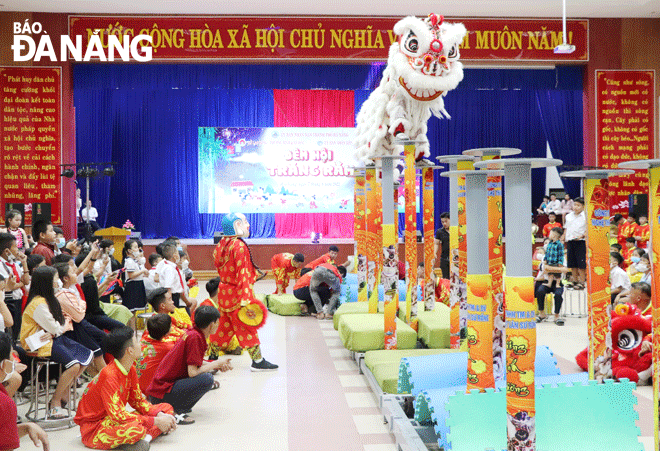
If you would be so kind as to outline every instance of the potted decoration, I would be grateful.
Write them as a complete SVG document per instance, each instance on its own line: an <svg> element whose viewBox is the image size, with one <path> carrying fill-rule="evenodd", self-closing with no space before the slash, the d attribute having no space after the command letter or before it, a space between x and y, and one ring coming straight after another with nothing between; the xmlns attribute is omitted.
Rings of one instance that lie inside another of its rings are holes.
<svg viewBox="0 0 660 451"><path fill-rule="evenodd" d="M135 226L133 225L129 219L127 219L125 223L122 225L122 229L126 230L131 232L130 238L133 239L140 239L141 235L141 233L134 230Z"/></svg>

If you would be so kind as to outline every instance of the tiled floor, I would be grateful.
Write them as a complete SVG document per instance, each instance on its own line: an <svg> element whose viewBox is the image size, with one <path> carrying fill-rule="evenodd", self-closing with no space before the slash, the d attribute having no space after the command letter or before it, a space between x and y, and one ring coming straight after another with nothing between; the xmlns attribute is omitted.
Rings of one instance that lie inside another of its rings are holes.
<svg viewBox="0 0 660 451"><path fill-rule="evenodd" d="M213 450L248 451L266 450L296 451L329 450L356 451L396 451L393 438L388 432L365 377L358 373L356 364L342 345L331 321L319 321L310 317L284 317L270 315L266 325L260 331L264 356L269 360L280 365L280 370L270 373L253 373L249 371L250 359L246 354L232 358L235 370L215 376L221 383L221 388L206 395L193 410L194 425L181 427L172 434L155 440L152 448L158 451ZM586 346L586 319L568 316L564 328L547 321L538 325L538 342L552 348L563 373L579 371L573 357ZM641 387L636 391L639 401L636 408L640 415L641 440L647 451L652 450L651 387ZM49 433L52 450L76 451L85 449L80 441L79 429L71 429ZM274 288L270 280L258 283L256 291L269 293ZM24 438L22 444L26 448L33 446Z"/></svg>

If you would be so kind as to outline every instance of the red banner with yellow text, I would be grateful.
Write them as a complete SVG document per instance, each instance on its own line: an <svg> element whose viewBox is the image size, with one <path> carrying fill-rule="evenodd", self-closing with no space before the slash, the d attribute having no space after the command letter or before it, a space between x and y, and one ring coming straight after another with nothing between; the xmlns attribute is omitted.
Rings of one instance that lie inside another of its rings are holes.
<svg viewBox="0 0 660 451"><path fill-rule="evenodd" d="M655 92L654 71L597 70L596 75L596 128L598 165L607 168L617 168L618 163L626 161L654 158L654 102ZM648 190L648 180L645 173L637 172L633 175L609 178L610 214L618 213L627 214L629 210L628 199L629 194L646 194Z"/></svg>
<svg viewBox="0 0 660 451"><path fill-rule="evenodd" d="M153 60L204 59L227 59L344 60L387 60L389 46L397 40L391 29L401 17L257 16L210 16L206 17L166 16L69 16L69 35L75 43L75 36L82 36L83 49L87 49L90 36L97 32L103 47L107 48L109 35L117 35L121 43L125 34L132 39L140 34L152 36ZM468 60L588 61L588 34L589 22L585 20L567 20L567 42L577 48L570 54L554 53L554 48L563 42L562 20L553 19L479 19L445 18L450 22L462 22L469 31L461 46L461 59Z"/></svg>
<svg viewBox="0 0 660 451"><path fill-rule="evenodd" d="M31 224L31 204L36 203L50 203L52 222L61 225L61 192L60 173L61 151L61 69L45 67L0 67L0 101L2 137L2 157L0 167L0 178L2 185L0 200L0 222L4 224L5 204L26 203L26 224Z"/></svg>

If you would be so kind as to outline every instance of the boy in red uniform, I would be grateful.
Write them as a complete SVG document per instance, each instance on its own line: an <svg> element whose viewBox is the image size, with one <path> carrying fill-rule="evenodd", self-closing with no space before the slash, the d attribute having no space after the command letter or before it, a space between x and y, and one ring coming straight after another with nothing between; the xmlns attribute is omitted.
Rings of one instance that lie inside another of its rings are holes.
<svg viewBox="0 0 660 451"><path fill-rule="evenodd" d="M180 336L170 334L172 317L163 313L152 315L147 321L147 333L144 333L141 340L141 355L136 362L136 369L139 381L140 388L145 395L147 387L149 386L160 363L164 357L174 346Z"/></svg>
<svg viewBox="0 0 660 451"><path fill-rule="evenodd" d="M155 373L152 381L146 391L152 402L167 402L171 404L176 414L178 424L191 424L195 421L187 416L194 406L209 390L219 388L219 382L215 381L211 373L217 369L224 372L232 369L230 360L204 363L204 358L207 348L207 338L218 329L220 315L218 310L210 306L199 306L195 312L195 327L187 332L164 357L161 361Z"/></svg>
<svg viewBox="0 0 660 451"><path fill-rule="evenodd" d="M337 256L339 251L338 247L333 245L329 247L329 252L314 260L307 264L304 268L314 269L318 266L325 263L333 264L334 260Z"/></svg>
<svg viewBox="0 0 660 451"><path fill-rule="evenodd" d="M149 449L149 442L161 434L166 434L176 429L176 424L171 404L162 404L152 405L145 398L140 389L134 363L140 355L140 347L131 328L126 326L112 331L105 340L105 347L114 358L87 387L80 401L74 421L80 426L83 444L89 448L100 449L111 449L121 447L126 450L144 451ZM127 402L135 410L131 413L126 410Z"/></svg>
<svg viewBox="0 0 660 451"><path fill-rule="evenodd" d="M300 275L300 271L304 262L304 255L300 253L296 253L295 255L288 253L281 253L273 256L271 260L271 266L276 282L276 290L274 294L284 294L289 284L289 278L299 279Z"/></svg>
<svg viewBox="0 0 660 451"><path fill-rule="evenodd" d="M643 215L639 215L639 225L636 229L633 236L637 241L637 247L644 249L646 249L650 238L650 227L647 216Z"/></svg>
<svg viewBox="0 0 660 451"><path fill-rule="evenodd" d="M176 307L170 290L166 288L157 288L151 292L148 298L148 302L155 313L163 313L168 314L171 318L171 328L170 335L178 338L184 335L186 330L192 329L192 326L173 315L176 311Z"/></svg>
<svg viewBox="0 0 660 451"><path fill-rule="evenodd" d="M556 220L556 214L552 212L548 214L548 218L549 222L545 225L544 225L542 233L544 238L548 238L551 230L556 227L561 227L561 224L557 223Z"/></svg>

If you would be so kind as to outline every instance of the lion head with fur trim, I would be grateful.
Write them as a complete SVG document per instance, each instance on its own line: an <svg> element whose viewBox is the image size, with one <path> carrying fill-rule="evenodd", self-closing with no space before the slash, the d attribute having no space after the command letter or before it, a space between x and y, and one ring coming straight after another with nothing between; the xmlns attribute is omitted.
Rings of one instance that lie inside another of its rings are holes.
<svg viewBox="0 0 660 451"><path fill-rule="evenodd" d="M445 23L443 17L432 13L425 19L421 19L411 16L405 18L396 23L393 30L398 37L398 41L390 47L388 65L393 68L398 76L398 82L413 99L420 101L431 101L448 91L455 89L463 78L463 67L459 59L460 55L459 46L467 32L465 26L460 23Z"/></svg>

